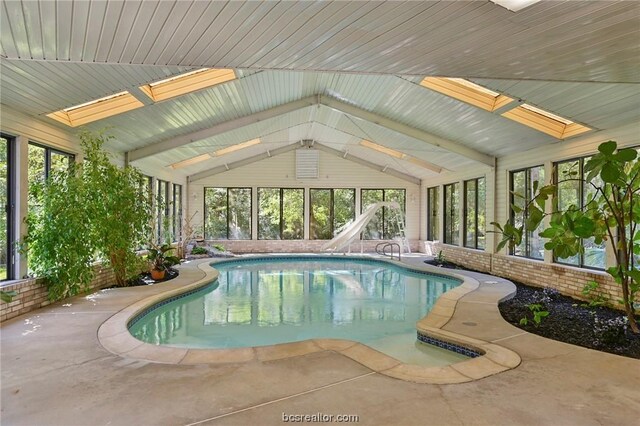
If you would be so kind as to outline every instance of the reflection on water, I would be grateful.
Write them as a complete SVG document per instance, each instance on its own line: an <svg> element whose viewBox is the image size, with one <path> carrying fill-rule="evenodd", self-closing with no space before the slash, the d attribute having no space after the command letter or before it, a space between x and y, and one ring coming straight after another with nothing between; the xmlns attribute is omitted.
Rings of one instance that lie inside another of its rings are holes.
<svg viewBox="0 0 640 426"><path fill-rule="evenodd" d="M441 294L460 284L455 280L410 272L403 269L368 262L348 261L288 261L269 262L257 262L221 265L218 281L197 293L155 309L135 324L130 331L138 338L149 343L194 347L246 347L288 342L320 337L352 339L366 343L400 333L415 332L415 322L425 315Z"/></svg>

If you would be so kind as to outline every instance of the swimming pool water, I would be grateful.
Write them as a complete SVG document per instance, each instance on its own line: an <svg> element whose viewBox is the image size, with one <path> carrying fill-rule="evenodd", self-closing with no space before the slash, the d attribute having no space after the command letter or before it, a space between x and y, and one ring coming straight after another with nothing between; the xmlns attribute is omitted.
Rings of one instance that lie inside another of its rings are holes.
<svg viewBox="0 0 640 426"><path fill-rule="evenodd" d="M212 265L221 272L218 279L195 293L155 308L129 326L131 333L137 338L148 343L191 348L232 348L268 345L298 341L315 338L332 338L347 339L363 343L406 362L419 363L426 350L448 363L465 358L460 355L416 342L416 322L426 315L440 295L462 283L458 280L442 276L419 273L383 262L368 260L330 258L326 259L291 258L276 260L248 260L223 262Z"/></svg>

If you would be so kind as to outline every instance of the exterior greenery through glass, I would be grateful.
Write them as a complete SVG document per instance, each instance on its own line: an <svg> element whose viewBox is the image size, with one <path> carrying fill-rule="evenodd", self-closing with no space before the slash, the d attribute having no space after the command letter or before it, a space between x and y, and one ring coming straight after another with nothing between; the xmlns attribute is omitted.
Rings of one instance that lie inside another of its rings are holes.
<svg viewBox="0 0 640 426"><path fill-rule="evenodd" d="M484 177L465 181L464 186L464 246L469 248L480 249L485 249L486 204L486 186Z"/></svg>
<svg viewBox="0 0 640 426"><path fill-rule="evenodd" d="M219 239L244 240L251 239L252 188L214 188L206 187L204 190L204 225L205 239Z"/></svg>
<svg viewBox="0 0 640 426"><path fill-rule="evenodd" d="M374 240L391 239L399 235L398 218L398 214L401 214L403 221L406 209L406 189L361 189L361 213L365 210L367 206L379 202L388 202L395 201L400 205L401 213L395 209L384 207L377 212L375 216L369 223L362 234L364 240Z"/></svg>
<svg viewBox="0 0 640 426"><path fill-rule="evenodd" d="M556 201L558 210L567 210L571 205L583 210L595 194L596 190L591 184L584 181L585 175L583 170L584 164L588 161L590 157L586 157L559 162L554 164L554 181L557 186ZM598 245L591 238L581 240L584 248L584 253L565 259L557 258L554 254L554 261L558 263L597 269L604 269L606 264L605 241ZM600 176L596 176L593 180L593 183L598 186L602 184Z"/></svg>
<svg viewBox="0 0 640 426"><path fill-rule="evenodd" d="M516 205L518 212L510 208L510 221L515 226L521 226L528 217L528 212L525 206L531 201L533 194L533 186L535 181L539 182L538 186L543 186L545 182L545 173L544 166L536 166L510 172L510 206ZM544 259L544 241L538 234L545 228L542 222L534 232L525 232L522 238L521 244L515 247L510 253L515 256L525 257L535 259Z"/></svg>
<svg viewBox="0 0 640 426"><path fill-rule="evenodd" d="M165 242L168 243L172 241L170 215L170 201L169 182L158 179L156 189L157 189L156 198L156 235L157 241L160 245Z"/></svg>
<svg viewBox="0 0 640 426"><path fill-rule="evenodd" d="M310 189L310 239L324 239L329 240L333 238L339 229L351 221L355 219L355 189Z"/></svg>
<svg viewBox="0 0 640 426"><path fill-rule="evenodd" d="M182 214L183 216L182 207L182 185L178 184L173 184L173 209L172 213L173 223L173 240L177 242L180 238L182 233Z"/></svg>
<svg viewBox="0 0 640 426"><path fill-rule="evenodd" d="M444 185L444 200L443 211L444 233L443 242L446 244L459 245L459 228L460 224L459 209L459 183L455 183Z"/></svg>
<svg viewBox="0 0 640 426"><path fill-rule="evenodd" d="M11 266L13 263L13 256L14 238L11 225L13 221L14 212L13 189L15 186L13 182L13 147L14 139L4 135L0 135L0 205L2 206L0 210L0 281L14 278Z"/></svg>
<svg viewBox="0 0 640 426"><path fill-rule="evenodd" d="M296 240L304 238L304 189L300 188L258 188L258 239L265 240Z"/></svg>
<svg viewBox="0 0 640 426"><path fill-rule="evenodd" d="M439 197L439 187L433 187L427 189L427 239L430 241L437 241L439 238L439 217L438 213Z"/></svg>

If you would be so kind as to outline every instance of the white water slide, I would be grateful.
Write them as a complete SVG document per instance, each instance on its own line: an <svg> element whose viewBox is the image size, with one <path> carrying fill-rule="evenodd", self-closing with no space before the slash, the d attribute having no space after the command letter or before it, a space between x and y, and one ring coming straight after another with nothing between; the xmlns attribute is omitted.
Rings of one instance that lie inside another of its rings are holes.
<svg viewBox="0 0 640 426"><path fill-rule="evenodd" d="M349 224L336 236L322 247L322 250L330 250L335 252L349 246L353 241L359 239L360 234L374 217L378 210L384 207L388 207L398 210L398 214L402 214L399 203L395 202L378 202L367 207L362 214Z"/></svg>

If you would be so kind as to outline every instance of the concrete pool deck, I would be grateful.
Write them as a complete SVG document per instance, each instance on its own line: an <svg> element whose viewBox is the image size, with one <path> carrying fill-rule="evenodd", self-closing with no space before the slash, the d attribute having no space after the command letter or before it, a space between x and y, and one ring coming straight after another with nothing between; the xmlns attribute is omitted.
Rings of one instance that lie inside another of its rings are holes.
<svg viewBox="0 0 640 426"><path fill-rule="evenodd" d="M457 384L418 384L388 377L336 351L312 351L292 357L225 363L159 364L136 357L118 356L104 349L98 339L97 331L101 324L130 305L174 286L178 287L202 279L204 272L194 267L183 267L179 279L154 286L104 290L85 297L76 297L5 322L1 328L2 423L23 425L154 424L281 424L285 415L357 415L361 424L581 424L635 424L640 414L640 361L594 351L532 335L510 325L501 319L495 302L510 282L483 274L465 273L480 282L479 287L458 299L452 318L442 325L442 330L497 344L516 352L523 361L518 367L480 380ZM402 259L409 264L422 264L423 256L413 256Z"/></svg>

